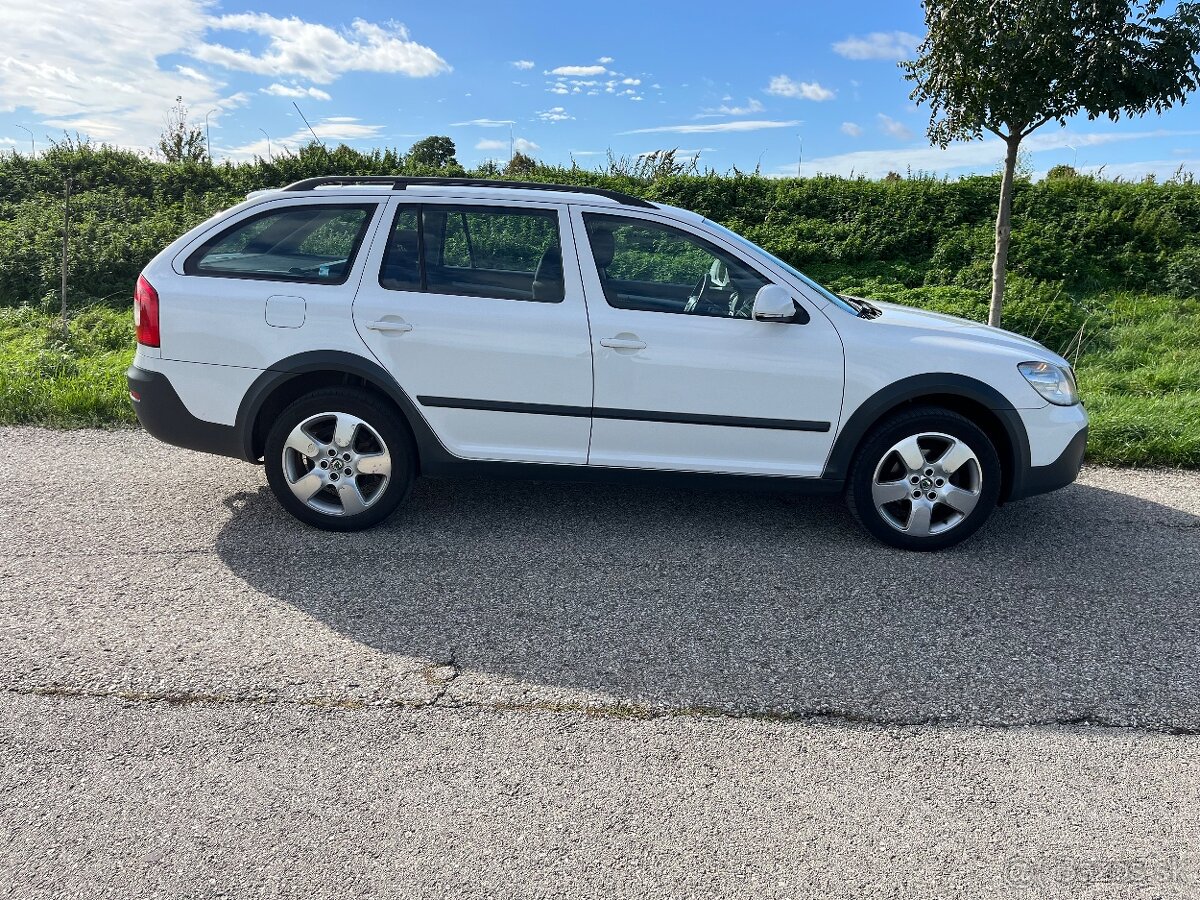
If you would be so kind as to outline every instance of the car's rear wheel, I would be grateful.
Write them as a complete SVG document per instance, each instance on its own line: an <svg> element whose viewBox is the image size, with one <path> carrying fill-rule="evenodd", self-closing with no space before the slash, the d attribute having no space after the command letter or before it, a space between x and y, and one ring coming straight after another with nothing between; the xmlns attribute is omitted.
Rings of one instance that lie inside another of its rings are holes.
<svg viewBox="0 0 1200 900"><path fill-rule="evenodd" d="M328 388L303 396L284 410L270 430L265 443L264 459L268 482L283 507L303 522L328 530L351 531L371 527L389 516L405 497L411 485L415 466L408 431L395 411L369 393L349 388Z"/></svg>
<svg viewBox="0 0 1200 900"><path fill-rule="evenodd" d="M959 413L935 407L923 407L903 412L882 422L867 436L852 465L847 486L847 499L853 515L867 531L887 544L904 549L926 551L943 549L964 541L984 524L998 503L1002 472L997 451L983 430Z"/></svg>

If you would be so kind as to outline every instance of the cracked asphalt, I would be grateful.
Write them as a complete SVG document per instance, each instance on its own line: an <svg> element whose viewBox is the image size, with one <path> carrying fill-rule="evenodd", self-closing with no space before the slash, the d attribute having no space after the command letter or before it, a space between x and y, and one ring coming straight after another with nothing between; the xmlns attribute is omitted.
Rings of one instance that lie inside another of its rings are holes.
<svg viewBox="0 0 1200 900"><path fill-rule="evenodd" d="M384 528L340 536L304 528L277 508L258 467L162 446L141 433L0 428L2 443L38 465L11 464L0 515L0 897L780 897L899 896L1200 897L1200 473L1089 468L1075 487L1007 507L968 545L937 555L902 554L869 541L834 500L622 487L425 481Z"/></svg>

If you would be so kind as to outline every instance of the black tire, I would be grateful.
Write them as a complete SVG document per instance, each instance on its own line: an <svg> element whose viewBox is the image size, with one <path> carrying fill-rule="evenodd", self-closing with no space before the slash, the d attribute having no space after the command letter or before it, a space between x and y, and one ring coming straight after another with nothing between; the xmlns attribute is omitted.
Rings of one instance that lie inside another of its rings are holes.
<svg viewBox="0 0 1200 900"><path fill-rule="evenodd" d="M951 547L970 537L986 522L999 501L1002 473L998 453L984 431L963 415L938 407L915 407L889 417L878 424L863 441L851 466L846 488L846 498L852 514L864 529L882 542L905 550L934 551ZM948 455L951 445L938 436L948 436L968 447L974 458L949 475L937 465ZM927 461L921 464L918 483L911 483L916 473L893 448L920 436L918 446ZM905 497L877 505L873 491L879 471L881 497L905 484ZM970 499L965 493L949 497L949 492L960 485L975 497L974 506L965 515L956 507L967 506ZM917 513L916 504L929 507L929 525ZM903 526L913 527L915 533L909 533ZM912 493L922 495L913 501Z"/></svg>
<svg viewBox="0 0 1200 900"><path fill-rule="evenodd" d="M265 441L264 462L268 482L280 503L288 512L305 523L326 530L346 532L370 528L390 516L409 493L416 468L411 433L398 412L386 401L359 389L338 387L318 390L299 398L286 408L272 425ZM390 472L385 480L379 475L351 471L351 478L332 470L332 466L342 466L341 449L354 454L354 459L379 450L380 442L390 458ZM315 434L324 429L330 434L311 445L329 448L311 457L289 449L285 460L285 443L295 428L314 417L320 417L312 425ZM291 487L289 466L298 481L304 472L313 473L327 482L311 500L319 509L298 497ZM355 446L340 448L333 442L332 431L338 414L361 420L368 428L357 427L353 433ZM351 479L357 490L356 496L367 505L359 511L350 512L338 488L348 488ZM337 448L330 461L324 458L328 450ZM317 460L327 463L319 472ZM324 413L335 417L332 423ZM336 485L329 478L340 479Z"/></svg>

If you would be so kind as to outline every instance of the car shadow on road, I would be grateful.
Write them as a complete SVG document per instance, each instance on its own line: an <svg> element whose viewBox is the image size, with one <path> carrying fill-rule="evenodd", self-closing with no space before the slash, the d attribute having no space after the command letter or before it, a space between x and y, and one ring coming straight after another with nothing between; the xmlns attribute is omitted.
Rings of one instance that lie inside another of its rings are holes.
<svg viewBox="0 0 1200 900"><path fill-rule="evenodd" d="M229 498L233 514L217 539L220 556L237 577L345 635L386 653L436 661L526 684L662 707L801 717L825 715L878 723L1103 724L1193 730L1200 726L1200 522L1189 513L1111 491L1081 485L1000 509L986 529L962 547L935 555L893 551L863 536L837 501L755 494L685 492L582 485L421 481L402 510L381 528L358 534L329 534L301 526L281 511L266 489Z"/></svg>

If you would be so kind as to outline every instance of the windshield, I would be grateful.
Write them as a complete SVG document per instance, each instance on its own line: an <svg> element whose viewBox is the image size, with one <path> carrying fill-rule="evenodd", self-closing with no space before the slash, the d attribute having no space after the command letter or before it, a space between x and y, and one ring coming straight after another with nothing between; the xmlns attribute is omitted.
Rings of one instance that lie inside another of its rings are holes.
<svg viewBox="0 0 1200 900"><path fill-rule="evenodd" d="M845 311L857 316L857 311L836 294L818 284L795 268L741 235L709 219L705 219L706 223L737 243L756 252L769 259L776 265L790 274L821 296Z"/></svg>

